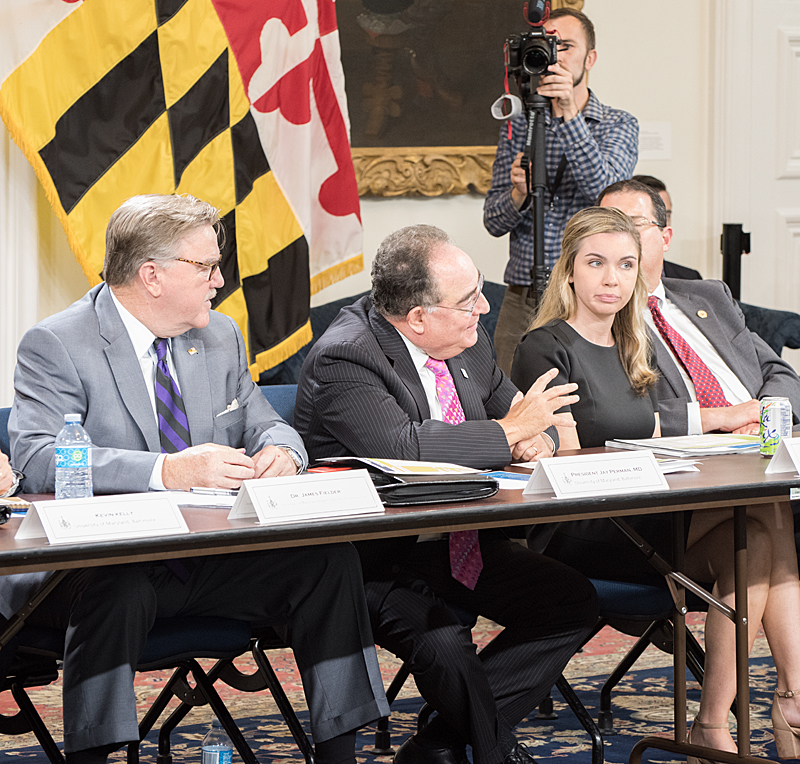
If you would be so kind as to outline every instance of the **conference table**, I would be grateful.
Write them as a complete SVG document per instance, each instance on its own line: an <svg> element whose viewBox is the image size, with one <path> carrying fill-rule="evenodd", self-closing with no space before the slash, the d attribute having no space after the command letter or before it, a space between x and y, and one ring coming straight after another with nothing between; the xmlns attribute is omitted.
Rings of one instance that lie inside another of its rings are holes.
<svg viewBox="0 0 800 764"><path fill-rule="evenodd" d="M14 518L0 528L0 574L49 570L62 571L48 581L51 588L69 569L182 557L209 555L427 533L522 525L593 518L620 517L644 513L731 508L734 516L734 556L736 576L735 622L737 649L738 754L713 751L686 743L684 589L678 584L674 626L675 738L647 737L634 746L631 763L638 764L645 749L652 748L735 764L754 764L765 760L750 756L749 729L749 688L747 642L747 563L746 506L789 500L791 488L800 488L800 477L794 472L765 475L768 461L757 454L738 454L703 458L699 472L681 472L667 475L670 491L611 495L559 500L550 492L525 495L519 490L501 490L491 498L462 503L388 508L381 514L276 525L260 525L254 520L227 520L227 510L182 507L189 533L152 538L52 545L41 539L16 541L13 536L21 520ZM13 635L14 618L0 636L2 645ZM26 608L35 608L50 589L41 591ZM675 568L681 569L681 544L676 544ZM604 453L611 449L583 449L579 454ZM680 523L676 523L676 534L682 539ZM47 498L30 496L30 500ZM19 616L28 612L24 607Z"/></svg>

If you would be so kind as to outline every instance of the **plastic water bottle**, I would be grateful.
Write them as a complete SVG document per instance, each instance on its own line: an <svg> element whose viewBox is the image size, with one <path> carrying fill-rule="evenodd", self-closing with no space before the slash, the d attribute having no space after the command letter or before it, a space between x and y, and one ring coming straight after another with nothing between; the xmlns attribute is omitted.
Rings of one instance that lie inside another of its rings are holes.
<svg viewBox="0 0 800 764"><path fill-rule="evenodd" d="M81 424L81 414L65 414L65 424L55 440L56 461L55 478L55 499L89 498L93 496L91 461L91 439Z"/></svg>
<svg viewBox="0 0 800 764"><path fill-rule="evenodd" d="M202 743L202 759L201 764L232 764L233 747L229 737L223 728L219 720L215 717L212 721L210 730L206 735Z"/></svg>

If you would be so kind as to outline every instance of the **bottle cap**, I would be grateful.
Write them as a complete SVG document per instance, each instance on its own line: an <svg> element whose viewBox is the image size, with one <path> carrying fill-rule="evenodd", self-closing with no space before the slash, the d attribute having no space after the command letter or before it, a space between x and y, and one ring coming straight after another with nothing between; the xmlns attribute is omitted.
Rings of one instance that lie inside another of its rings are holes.
<svg viewBox="0 0 800 764"><path fill-rule="evenodd" d="M79 414L64 414L64 421L68 423L76 422L80 423L83 417Z"/></svg>

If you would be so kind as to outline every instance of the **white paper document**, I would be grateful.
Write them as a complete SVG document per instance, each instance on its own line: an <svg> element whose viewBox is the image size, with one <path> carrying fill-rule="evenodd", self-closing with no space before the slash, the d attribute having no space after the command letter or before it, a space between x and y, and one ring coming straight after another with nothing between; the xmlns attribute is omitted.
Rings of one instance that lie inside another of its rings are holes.
<svg viewBox="0 0 800 764"><path fill-rule="evenodd" d="M174 497L168 492L149 492L145 493L102 496L84 499L36 501L27 512L15 535L15 539L29 539L47 537L51 544L99 541L188 533L188 528Z"/></svg>
<svg viewBox="0 0 800 764"><path fill-rule="evenodd" d="M306 474L282 478L269 478L244 481L227 519L239 519L257 517L261 524L277 524L330 518L382 513L384 509L367 470L349 470L345 472Z"/></svg>
<svg viewBox="0 0 800 764"><path fill-rule="evenodd" d="M693 457L740 453L751 453L760 449L760 436L738 435L730 433L712 433L714 434L695 435L641 439L618 439L606 441L605 445L612 448L625 449L648 449L658 454L676 457L689 456Z"/></svg>
<svg viewBox="0 0 800 764"><path fill-rule="evenodd" d="M546 458L538 461L523 494L554 492L558 499L589 497L669 490L669 486L657 464L653 452L647 450L623 453L593 454Z"/></svg>

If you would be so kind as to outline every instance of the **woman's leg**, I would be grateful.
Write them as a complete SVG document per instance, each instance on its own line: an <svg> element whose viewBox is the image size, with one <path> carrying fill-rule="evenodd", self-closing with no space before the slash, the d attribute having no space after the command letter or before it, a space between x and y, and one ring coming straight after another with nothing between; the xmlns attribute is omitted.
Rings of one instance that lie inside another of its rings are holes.
<svg viewBox="0 0 800 764"><path fill-rule="evenodd" d="M795 635L800 633L800 588L790 509L787 503L748 507L748 651L752 646L759 624L763 622L778 674L778 690L800 689L800 662ZM733 607L734 601L733 524L729 510L717 512L700 512L693 515L686 558L686 575L705 581L714 580L714 595ZM698 720L706 724L725 724L736 691L735 652L735 626L730 620L712 608L706 620L705 642L706 656L704 683ZM692 733L692 743L729 750L736 750L727 730L696 727ZM781 708L790 724L800 726L800 698L781 699Z"/></svg>

